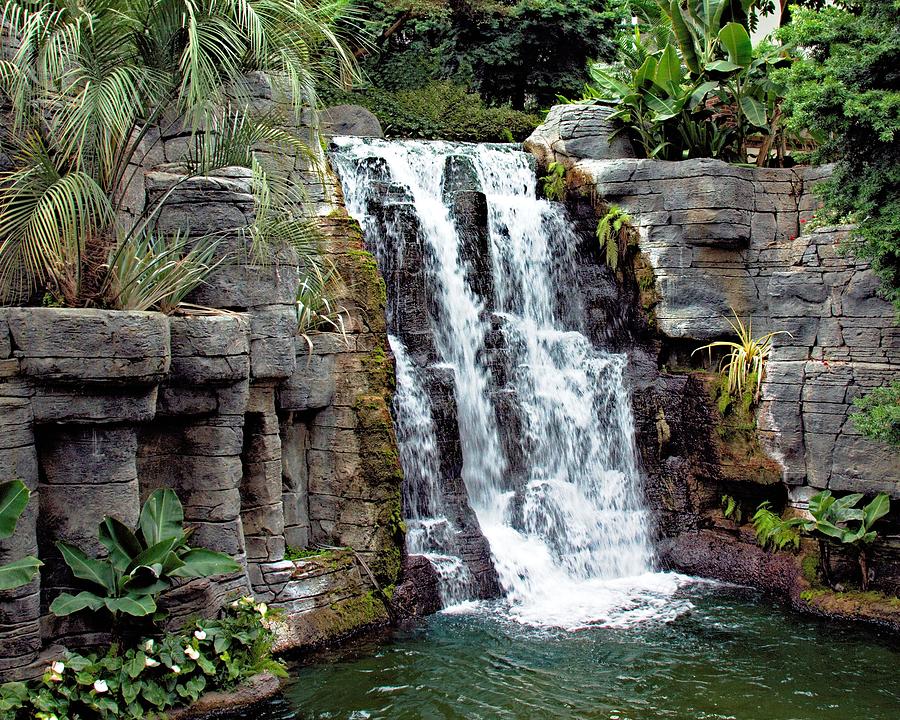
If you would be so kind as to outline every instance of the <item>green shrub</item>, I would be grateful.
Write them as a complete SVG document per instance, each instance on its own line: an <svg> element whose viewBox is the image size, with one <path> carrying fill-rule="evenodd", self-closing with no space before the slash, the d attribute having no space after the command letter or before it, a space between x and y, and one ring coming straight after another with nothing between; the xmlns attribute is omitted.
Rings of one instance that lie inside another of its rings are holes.
<svg viewBox="0 0 900 720"><path fill-rule="evenodd" d="M375 87L368 87L357 91L329 94L326 99L331 103L351 103L366 107L380 118L386 137L405 138L438 139L471 142L503 142L524 140L543 120L540 116L515 110L508 106L487 107L479 95L452 81L432 81L417 89L387 90Z"/></svg>
<svg viewBox="0 0 900 720"><path fill-rule="evenodd" d="M623 209L616 205L610 205L603 217L599 220L596 231L597 238L606 263L614 272L617 268L619 259L625 252L628 246L636 242L636 233L631 226L632 219Z"/></svg>
<svg viewBox="0 0 900 720"><path fill-rule="evenodd" d="M772 511L770 502L766 501L759 505L755 513L751 519L758 542L764 548L773 548L778 551L789 547L796 551L800 546L800 527L806 522L801 518L795 518L784 520Z"/></svg>
<svg viewBox="0 0 900 720"><path fill-rule="evenodd" d="M85 655L69 652L52 662L40 681L29 683L10 683L0 686L0 720L23 720L33 718L73 720L162 717L166 710L193 702L205 691L230 688L261 672L268 671L280 676L285 676L283 665L272 658L272 650L275 637L271 627L272 614L264 604L256 604L252 598L243 598L232 603L217 620L196 620L177 633L146 639L125 651L113 646L107 653Z"/></svg>
<svg viewBox="0 0 900 720"><path fill-rule="evenodd" d="M896 446L900 446L900 380L894 380L887 386L875 389L863 397L854 400L854 406L860 411L850 415L857 429L867 437Z"/></svg>
<svg viewBox="0 0 900 720"><path fill-rule="evenodd" d="M809 130L820 144L810 159L814 162L837 162L832 177L815 188L825 204L819 215L823 221L837 222L848 219L857 225L847 245L857 257L869 260L881 279L884 296L900 311L900 90L900 10L895 0L869 0L862 2L831 4L820 9L793 8L791 23L779 32L780 39L806 49L797 62L778 79L789 88L783 105L789 127L797 131Z"/></svg>
<svg viewBox="0 0 900 720"><path fill-rule="evenodd" d="M547 175L540 177L543 184L543 191L546 198L553 201L561 201L565 199L566 185L566 168L562 163L555 161L549 164L547 170Z"/></svg>

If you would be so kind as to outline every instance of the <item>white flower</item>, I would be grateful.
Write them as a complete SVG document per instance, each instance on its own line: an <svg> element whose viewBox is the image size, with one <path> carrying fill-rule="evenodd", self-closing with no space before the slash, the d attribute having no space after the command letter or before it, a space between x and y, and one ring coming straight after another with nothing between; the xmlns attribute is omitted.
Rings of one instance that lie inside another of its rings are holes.
<svg viewBox="0 0 900 720"><path fill-rule="evenodd" d="M51 664L50 668L52 673L60 675L64 672L65 668L65 664L61 661L56 661Z"/></svg>
<svg viewBox="0 0 900 720"><path fill-rule="evenodd" d="M180 666L174 663L171 667L172 672L176 674L180 674L181 670Z"/></svg>
<svg viewBox="0 0 900 720"><path fill-rule="evenodd" d="M96 693L100 694L108 692L108 686L106 680L99 679L94 682L93 687Z"/></svg>
<svg viewBox="0 0 900 720"><path fill-rule="evenodd" d="M145 657L145 666L149 668L154 668L160 665L159 661L156 660L151 657Z"/></svg>
<svg viewBox="0 0 900 720"><path fill-rule="evenodd" d="M239 601L236 600L231 603L231 607L236 609L237 608L239 607Z"/></svg>
<svg viewBox="0 0 900 720"><path fill-rule="evenodd" d="M207 634L204 630L200 629L193 632L194 636L194 637L201 641L205 640L207 638Z"/></svg>
<svg viewBox="0 0 900 720"><path fill-rule="evenodd" d="M145 652L152 652L154 647L154 640L152 639L148 639L144 644L143 648Z"/></svg>
<svg viewBox="0 0 900 720"><path fill-rule="evenodd" d="M200 657L200 653L197 650L190 646L186 646L184 650L186 655L190 658L196 661Z"/></svg>
<svg viewBox="0 0 900 720"><path fill-rule="evenodd" d="M268 609L266 604L264 603L260 603L255 608L259 614L263 617L265 617Z"/></svg>

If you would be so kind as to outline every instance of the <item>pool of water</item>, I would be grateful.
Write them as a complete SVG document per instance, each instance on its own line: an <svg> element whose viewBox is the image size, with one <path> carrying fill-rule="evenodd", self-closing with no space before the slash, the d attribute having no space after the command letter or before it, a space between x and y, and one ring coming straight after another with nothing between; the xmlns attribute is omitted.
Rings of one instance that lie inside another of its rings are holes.
<svg viewBox="0 0 900 720"><path fill-rule="evenodd" d="M307 656L291 666L292 678L283 696L243 717L260 720L317 719L471 719L475 718L639 720L898 720L900 716L900 645L875 631L803 618L746 589L701 583L684 585L673 600L682 602L683 611L675 620L642 622L621 628L588 627L577 630L543 629L511 620L503 606L482 606L463 612L437 615L420 625L366 637L338 649Z"/></svg>

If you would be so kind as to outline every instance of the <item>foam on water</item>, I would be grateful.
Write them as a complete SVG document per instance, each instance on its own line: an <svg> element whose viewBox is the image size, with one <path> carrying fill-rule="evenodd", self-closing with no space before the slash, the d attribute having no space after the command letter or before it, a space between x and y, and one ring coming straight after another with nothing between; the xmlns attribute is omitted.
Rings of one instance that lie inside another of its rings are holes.
<svg viewBox="0 0 900 720"><path fill-rule="evenodd" d="M337 138L334 156L349 212L359 220L383 271L407 263L407 231L396 225L379 226L374 212L388 176L392 192L402 192L414 210L424 255L419 261L435 306L429 312L439 366L452 368L463 461L463 478L470 503L487 540L506 597L509 617L522 623L570 628L598 625L618 627L654 619L667 620L686 610L686 604L670 599L684 579L677 575L656 573L647 512L642 496L630 401L625 380L627 356L598 350L583 333L583 313L571 255L578 242L562 205L537 199L531 157L511 146L409 141L398 142ZM388 322L397 363L397 393L394 406L401 456L406 476L405 505L410 527L409 550L429 557L439 572L445 604L454 605L473 597L474 585L458 548L458 529L443 503L435 424L423 373L397 336L404 334L393 308L388 307ZM472 286L473 267L445 191L445 170L460 158L474 167L487 201L492 302L490 308ZM507 359L501 385L492 369L489 336L500 327ZM373 167L380 173L380 188L373 181Z"/></svg>

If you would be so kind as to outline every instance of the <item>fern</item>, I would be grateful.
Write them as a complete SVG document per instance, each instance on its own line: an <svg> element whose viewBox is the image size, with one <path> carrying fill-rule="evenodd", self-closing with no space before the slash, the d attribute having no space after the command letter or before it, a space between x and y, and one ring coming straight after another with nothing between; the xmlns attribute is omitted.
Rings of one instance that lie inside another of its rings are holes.
<svg viewBox="0 0 900 720"><path fill-rule="evenodd" d="M789 520L784 520L778 515L772 512L770 503L766 501L759 505L751 520L760 546L764 548L771 548L778 551L789 548L795 551L800 548L800 532L798 528L806 522L801 518L793 518Z"/></svg>
<svg viewBox="0 0 900 720"><path fill-rule="evenodd" d="M605 251L604 259L607 265L613 270L617 270L620 253L628 243L630 236L630 228L631 218L626 212L616 205L611 205L598 223L596 234L600 245L601 251Z"/></svg>
<svg viewBox="0 0 900 720"><path fill-rule="evenodd" d="M565 182L566 168L561 162L551 162L548 167L548 174L542 177L544 194L547 199L557 201L562 201L565 196L565 191L566 187Z"/></svg>

